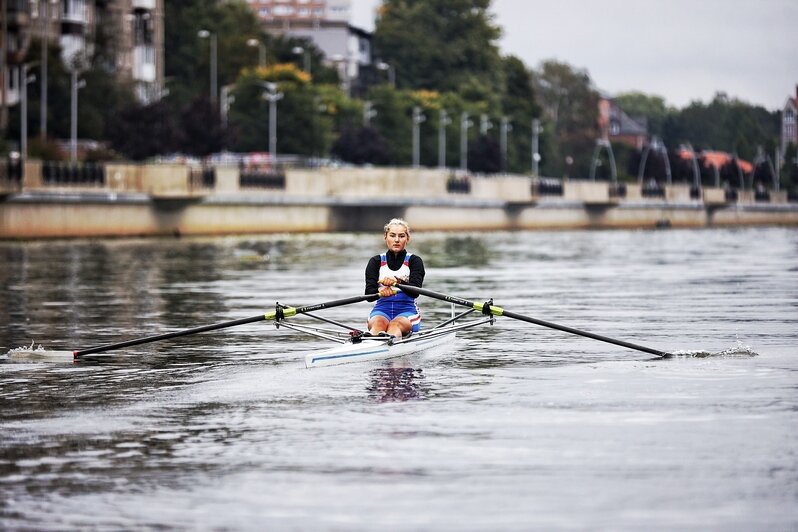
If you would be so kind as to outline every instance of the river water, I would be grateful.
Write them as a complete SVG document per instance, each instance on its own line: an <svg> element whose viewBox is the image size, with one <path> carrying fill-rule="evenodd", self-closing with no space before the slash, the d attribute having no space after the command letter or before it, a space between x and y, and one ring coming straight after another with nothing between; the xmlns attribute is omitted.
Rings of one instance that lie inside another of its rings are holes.
<svg viewBox="0 0 798 532"><path fill-rule="evenodd" d="M426 288L480 301L490 298L509 311L680 354L665 361L642 352L508 319L460 333L457 342L435 352L387 362L304 369L301 356L325 343L263 322L124 349L73 364L0 359L0 529L468 530L797 530L798 518L798 230L784 228L696 230L415 234L409 247L426 259ZM194 239L67 241L0 243L0 352L32 343L51 349L76 349L255 315L273 309L276 301L297 306L361 294L366 259L382 249L379 233ZM361 326L369 307L366 302L319 313ZM426 326L450 314L446 303L421 298Z"/></svg>

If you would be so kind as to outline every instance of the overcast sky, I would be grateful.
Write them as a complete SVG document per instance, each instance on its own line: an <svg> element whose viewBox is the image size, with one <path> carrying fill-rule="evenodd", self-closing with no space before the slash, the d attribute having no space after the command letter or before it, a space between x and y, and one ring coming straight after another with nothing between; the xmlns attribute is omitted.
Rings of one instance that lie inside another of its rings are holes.
<svg viewBox="0 0 798 532"><path fill-rule="evenodd" d="M795 97L798 80L798 0L601 0L492 0L492 12L503 33L500 45L502 53L516 55L533 69L546 59L555 59L587 70L596 88L610 95L633 90L663 96L668 104L681 108L696 100L709 102L717 91L772 110L781 109L789 95ZM374 10L381 0L352 0L353 25L369 30L374 28Z"/></svg>

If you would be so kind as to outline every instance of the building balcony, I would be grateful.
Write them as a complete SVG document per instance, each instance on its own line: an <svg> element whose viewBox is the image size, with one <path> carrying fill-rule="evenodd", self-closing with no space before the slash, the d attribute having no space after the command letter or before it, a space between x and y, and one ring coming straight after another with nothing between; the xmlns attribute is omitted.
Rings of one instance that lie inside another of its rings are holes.
<svg viewBox="0 0 798 532"><path fill-rule="evenodd" d="M30 7L28 2L24 0L7 0L7 22L9 29L22 28L26 27L30 25Z"/></svg>
<svg viewBox="0 0 798 532"><path fill-rule="evenodd" d="M156 7L156 0L132 0L132 8L135 9L154 10Z"/></svg>
<svg viewBox="0 0 798 532"><path fill-rule="evenodd" d="M146 82L154 82L156 79L156 74L155 51L153 46L149 45L138 45L134 47L133 56L133 64L132 75L134 80Z"/></svg>

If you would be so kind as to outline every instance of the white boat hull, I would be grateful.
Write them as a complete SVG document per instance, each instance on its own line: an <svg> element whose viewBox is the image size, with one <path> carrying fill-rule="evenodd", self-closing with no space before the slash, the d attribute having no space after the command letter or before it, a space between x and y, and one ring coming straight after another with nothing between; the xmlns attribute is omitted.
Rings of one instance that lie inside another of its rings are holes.
<svg viewBox="0 0 798 532"><path fill-rule="evenodd" d="M346 343L327 350L311 353L305 356L305 364L307 368L389 359L417 353L451 342L455 339L456 334L452 332L445 334L428 336L428 337L421 336L416 339L412 337L407 340L390 345L386 341L370 340L364 340L358 343Z"/></svg>

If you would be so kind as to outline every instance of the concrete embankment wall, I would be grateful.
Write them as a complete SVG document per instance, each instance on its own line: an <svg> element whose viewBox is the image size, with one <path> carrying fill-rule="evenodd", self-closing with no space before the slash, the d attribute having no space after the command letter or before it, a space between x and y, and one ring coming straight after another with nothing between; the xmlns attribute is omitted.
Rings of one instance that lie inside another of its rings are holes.
<svg viewBox="0 0 798 532"><path fill-rule="evenodd" d="M606 182L548 180L548 186L542 186L539 180L524 176L460 177L447 171L388 168L357 168L306 170L288 170L284 175L244 180L238 167L218 167L210 180L185 165L106 165L103 178L92 182L55 182L43 178L40 163L27 164L24 181L16 186L0 183L0 239L79 237L234 234L284 232L377 231L389 217L404 216L418 230L499 230L561 228L613 228L694 227L766 224L798 225L798 204L788 203L785 193L770 192L765 196L744 190L733 192L709 188L696 191L683 184L662 187L653 195L638 184L625 184L622 190Z"/></svg>

